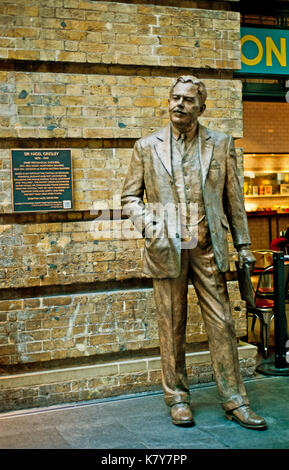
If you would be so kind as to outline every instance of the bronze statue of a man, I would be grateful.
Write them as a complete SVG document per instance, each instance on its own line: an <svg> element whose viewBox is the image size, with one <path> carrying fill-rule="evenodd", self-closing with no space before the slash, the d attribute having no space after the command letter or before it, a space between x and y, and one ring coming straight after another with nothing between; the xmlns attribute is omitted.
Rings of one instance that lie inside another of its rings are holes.
<svg viewBox="0 0 289 470"><path fill-rule="evenodd" d="M143 272L153 278L154 293L157 309L162 369L162 380L165 402L170 406L172 422L176 425L194 425L191 407L185 360L188 278L192 281L197 294L207 332L214 374L222 405L228 419L237 421L242 426L254 429L266 429L266 421L251 410L239 368L237 342L224 273L229 270L227 236L229 226L238 255L240 267L245 263L253 264L255 259L250 250L250 240L242 193L237 173L236 158L233 138L223 133L210 130L199 123L198 118L204 112L207 93L204 83L194 76L182 76L177 79L170 90L169 105L170 125L136 142L122 194L123 212L130 217L135 226L145 237L145 245L143 257ZM143 200L145 190L147 205Z"/></svg>

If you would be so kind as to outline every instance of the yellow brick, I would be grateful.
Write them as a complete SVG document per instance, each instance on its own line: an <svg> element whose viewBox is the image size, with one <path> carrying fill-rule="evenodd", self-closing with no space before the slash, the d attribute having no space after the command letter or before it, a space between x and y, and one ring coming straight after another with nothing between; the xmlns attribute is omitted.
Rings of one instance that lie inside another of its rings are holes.
<svg viewBox="0 0 289 470"><path fill-rule="evenodd" d="M70 296L67 296L59 297L54 296L52 297L43 298L43 306L53 306L58 305L56 306L70 305L72 300Z"/></svg>
<svg viewBox="0 0 289 470"><path fill-rule="evenodd" d="M0 47L0 58L6 58L4 59L8 58L8 50L7 48L1 49Z"/></svg>
<svg viewBox="0 0 289 470"><path fill-rule="evenodd" d="M156 107L160 105L160 100L157 98L137 98L135 99L133 104L136 106L145 107Z"/></svg>
<svg viewBox="0 0 289 470"><path fill-rule="evenodd" d="M102 128L84 128L83 131L83 137L86 138L102 138L100 137L106 138L110 138L113 136L112 133L112 129L106 128L100 129Z"/></svg>
<svg viewBox="0 0 289 470"><path fill-rule="evenodd" d="M24 38L22 37L29 38L38 38L39 36L39 29L37 28L30 28L19 27L15 28L5 29L5 36L8 37L15 37L15 38L19 37Z"/></svg>
<svg viewBox="0 0 289 470"><path fill-rule="evenodd" d="M175 56L179 56L180 54L180 49L177 47L172 47L160 46L155 48L155 53L158 55Z"/></svg>
<svg viewBox="0 0 289 470"><path fill-rule="evenodd" d="M72 233L71 240L74 242L86 242L87 236L87 234L86 233L78 232L76 233Z"/></svg>
<svg viewBox="0 0 289 470"><path fill-rule="evenodd" d="M69 40L76 41L81 41L86 39L86 34L88 34L84 31L60 30L62 31L56 30L52 30L54 38L59 39Z"/></svg>
<svg viewBox="0 0 289 470"><path fill-rule="evenodd" d="M49 223L48 226L48 233L57 232L61 232L62 230L62 223Z"/></svg>
<svg viewBox="0 0 289 470"><path fill-rule="evenodd" d="M84 52L107 52L108 48L109 48L108 44L101 44L94 42L88 43L90 42L80 42L79 45L79 51Z"/></svg>
<svg viewBox="0 0 289 470"><path fill-rule="evenodd" d="M104 32L108 31L108 28L106 22L102 22L94 20L95 21L84 21L79 29L85 31L99 32L104 31Z"/></svg>
<svg viewBox="0 0 289 470"><path fill-rule="evenodd" d="M47 61L56 61L57 57L57 52L55 51L45 51L41 50L40 53L40 60Z"/></svg>
<svg viewBox="0 0 289 470"><path fill-rule="evenodd" d="M0 127L0 138L6 138L13 137L17 136L17 132L13 130L4 128L5 129L1 129Z"/></svg>
<svg viewBox="0 0 289 470"><path fill-rule="evenodd" d="M8 58L11 59L33 60L39 60L40 58L40 53L39 51L35 51L17 50L10 50L9 48L8 53Z"/></svg>
<svg viewBox="0 0 289 470"><path fill-rule="evenodd" d="M99 2L95 3L93 3L90 1L80 1L82 0L78 1L78 7L79 9L90 10L96 10L101 11L103 12L108 10L108 9L111 5L104 3ZM69 5L70 0L67 0ZM125 5L122 6L125 8Z"/></svg>
<svg viewBox="0 0 289 470"><path fill-rule="evenodd" d="M14 48L15 46L15 39L1 38L0 41L0 48Z"/></svg>
<svg viewBox="0 0 289 470"><path fill-rule="evenodd" d="M147 25L145 24L152 25L156 25L157 23L157 17L152 15L138 14L132 17L132 22L135 22L136 24Z"/></svg>
<svg viewBox="0 0 289 470"><path fill-rule="evenodd" d="M3 300L5 301L0 301L0 311L5 311L18 310L23 308L23 300Z"/></svg>
<svg viewBox="0 0 289 470"><path fill-rule="evenodd" d="M56 50L65 48L64 47L64 42L59 40L51 40L45 39L47 40L39 39L34 41L34 45L35 49L43 49L41 50L50 49L56 49Z"/></svg>
<svg viewBox="0 0 289 470"><path fill-rule="evenodd" d="M56 8L55 12L55 16L58 17L62 19L68 18L79 19L84 19L85 17L85 13L82 11L78 9L68 8Z"/></svg>
<svg viewBox="0 0 289 470"><path fill-rule="evenodd" d="M58 55L57 59L60 63L62 61L75 62L84 62L86 59L86 54L82 52L75 52L61 51Z"/></svg>
<svg viewBox="0 0 289 470"><path fill-rule="evenodd" d="M14 5L10 5L12 6L7 6L7 11L5 12L9 15L24 16L33 17L38 16L39 12L38 7L34 6L28 6L30 7L25 6L17 7Z"/></svg>

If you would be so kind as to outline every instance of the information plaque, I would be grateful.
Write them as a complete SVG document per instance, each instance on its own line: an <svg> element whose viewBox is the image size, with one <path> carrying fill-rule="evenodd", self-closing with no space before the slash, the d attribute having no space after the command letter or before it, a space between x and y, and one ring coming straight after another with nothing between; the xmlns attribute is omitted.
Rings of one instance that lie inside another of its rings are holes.
<svg viewBox="0 0 289 470"><path fill-rule="evenodd" d="M48 150L43 149L39 150L18 149L16 150L11 150L11 168L12 190L12 200L14 212L48 211L69 210L73 209L73 188L71 158L71 150L67 149L55 150L50 149Z"/></svg>

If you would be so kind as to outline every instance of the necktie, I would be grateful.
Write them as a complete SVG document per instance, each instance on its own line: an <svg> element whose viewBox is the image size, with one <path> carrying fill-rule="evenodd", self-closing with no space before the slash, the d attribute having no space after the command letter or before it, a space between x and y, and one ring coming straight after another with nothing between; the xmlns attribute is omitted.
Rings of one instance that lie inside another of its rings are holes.
<svg viewBox="0 0 289 470"><path fill-rule="evenodd" d="M180 136L180 147L183 155L185 153L186 149L186 134L184 133L183 132Z"/></svg>

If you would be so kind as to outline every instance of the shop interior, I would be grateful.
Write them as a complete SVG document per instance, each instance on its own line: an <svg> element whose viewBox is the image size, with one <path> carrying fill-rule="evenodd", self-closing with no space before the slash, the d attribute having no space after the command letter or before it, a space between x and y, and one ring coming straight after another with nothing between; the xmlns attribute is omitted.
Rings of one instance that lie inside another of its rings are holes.
<svg viewBox="0 0 289 470"><path fill-rule="evenodd" d="M243 139L236 139L236 147L243 148L244 168L244 198L253 250L257 259L255 271L251 278L254 289L256 289L262 270L272 263L272 253L270 256L270 250L284 251L288 255L289 241L289 135L288 129L289 117L289 83L285 80L263 79L243 79L243 91L244 95L243 108ZM248 341L252 343L260 343L260 321L254 321L249 316L248 327ZM273 288L271 272L271 276L264 277L265 285L261 286L261 290L269 292ZM269 345L274 345L274 314L270 320ZM286 304L287 325L288 323L288 305ZM267 297L267 303L271 297Z"/></svg>
<svg viewBox="0 0 289 470"><path fill-rule="evenodd" d="M289 102L279 102L243 101L243 138L237 140L236 144L244 150L244 196L253 250L270 249L273 240L280 237L289 226L289 134L288 130L289 114Z"/></svg>

